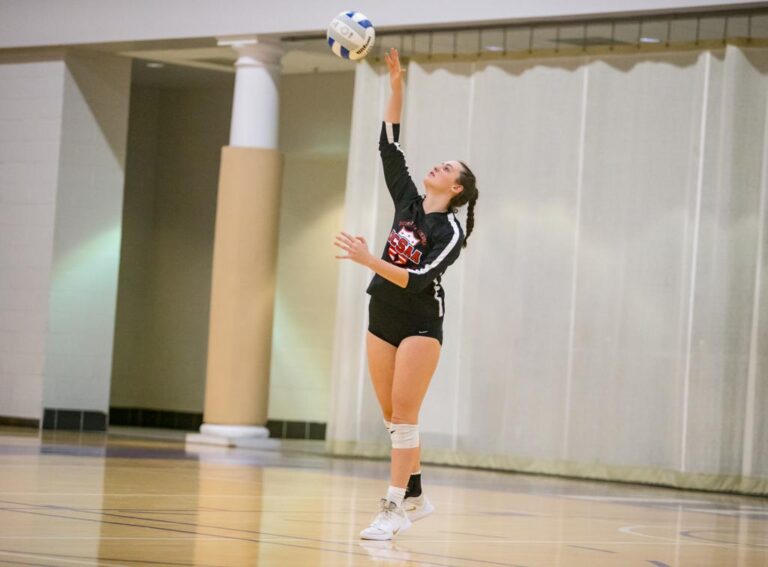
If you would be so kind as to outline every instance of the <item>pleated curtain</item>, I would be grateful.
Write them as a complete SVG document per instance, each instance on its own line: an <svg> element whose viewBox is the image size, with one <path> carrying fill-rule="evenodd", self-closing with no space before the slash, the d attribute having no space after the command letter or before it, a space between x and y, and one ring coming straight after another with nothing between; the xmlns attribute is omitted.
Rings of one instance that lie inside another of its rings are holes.
<svg viewBox="0 0 768 567"><path fill-rule="evenodd" d="M768 156L768 49L726 45L721 49L480 61L412 61L408 64L401 141L413 179L422 192L425 172L444 160L463 160L476 172L479 191L475 230L461 256L444 277L446 308L442 356L421 413L423 461L764 494L768 493ZM327 444L332 454L386 456L390 443L369 378L365 348L369 270L345 261L340 272ZM393 215L376 144L389 88L385 65L367 61L357 65L343 228L367 238L375 254L381 254Z"/></svg>

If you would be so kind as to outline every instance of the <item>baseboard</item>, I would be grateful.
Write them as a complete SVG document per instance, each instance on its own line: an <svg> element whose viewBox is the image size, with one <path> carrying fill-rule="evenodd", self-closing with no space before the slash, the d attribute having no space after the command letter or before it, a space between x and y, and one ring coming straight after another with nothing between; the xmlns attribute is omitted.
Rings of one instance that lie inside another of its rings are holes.
<svg viewBox="0 0 768 567"><path fill-rule="evenodd" d="M31 418L23 418L7 416L0 416L0 426L22 427L39 429L40 424L40 420Z"/></svg>
<svg viewBox="0 0 768 567"><path fill-rule="evenodd" d="M188 431L198 431L203 422L202 413L172 411L142 408L110 407L109 420L110 425L172 429Z"/></svg>
<svg viewBox="0 0 768 567"><path fill-rule="evenodd" d="M111 407L109 415L109 425L174 429L188 431L198 431L203 423L203 414L199 413L139 408ZM313 422L278 420L268 420L265 426L270 431L270 438L281 439L293 439L324 440L326 432L326 423Z"/></svg>
<svg viewBox="0 0 768 567"><path fill-rule="evenodd" d="M317 422L289 421L285 420L268 420L266 426L270 433L270 438L289 439L324 440L326 433L326 424Z"/></svg>
<svg viewBox="0 0 768 567"><path fill-rule="evenodd" d="M47 430L90 431L106 431L107 417L106 413L97 411L51 408L44 408L43 423L42 429Z"/></svg>

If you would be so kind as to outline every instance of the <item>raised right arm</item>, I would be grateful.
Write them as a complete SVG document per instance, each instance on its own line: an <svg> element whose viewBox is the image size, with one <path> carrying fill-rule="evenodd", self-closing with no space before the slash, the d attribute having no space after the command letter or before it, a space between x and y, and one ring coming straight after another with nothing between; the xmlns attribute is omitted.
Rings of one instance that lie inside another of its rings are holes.
<svg viewBox="0 0 768 567"><path fill-rule="evenodd" d="M384 54L390 76L391 94L385 112L379 143L379 148L387 186L396 206L403 202L418 197L418 191L410 176L402 149L399 144L400 119L402 107L402 79L404 72L401 67L397 50L393 48Z"/></svg>
<svg viewBox="0 0 768 567"><path fill-rule="evenodd" d="M402 107L402 80L405 72L400 65L399 55L397 50L393 48L388 52L385 51L384 58L387 65L390 77L391 93L385 112L384 121L391 124L400 123Z"/></svg>

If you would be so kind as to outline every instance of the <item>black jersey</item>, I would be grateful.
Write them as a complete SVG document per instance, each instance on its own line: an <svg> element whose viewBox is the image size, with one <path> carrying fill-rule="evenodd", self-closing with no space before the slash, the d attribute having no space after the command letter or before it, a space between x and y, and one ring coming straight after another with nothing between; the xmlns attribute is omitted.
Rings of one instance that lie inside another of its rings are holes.
<svg viewBox="0 0 768 567"><path fill-rule="evenodd" d="M435 212L426 214L423 208L424 196L419 194L406 166L405 157L398 143L400 125L384 122L382 126L379 149L383 165L385 180L395 206L394 220L381 258L407 270L409 274L407 287L402 288L377 274L374 275L367 289L368 293L389 304L412 313L416 316L443 317L445 306L441 275L459 256L464 238L463 230L453 212Z"/></svg>

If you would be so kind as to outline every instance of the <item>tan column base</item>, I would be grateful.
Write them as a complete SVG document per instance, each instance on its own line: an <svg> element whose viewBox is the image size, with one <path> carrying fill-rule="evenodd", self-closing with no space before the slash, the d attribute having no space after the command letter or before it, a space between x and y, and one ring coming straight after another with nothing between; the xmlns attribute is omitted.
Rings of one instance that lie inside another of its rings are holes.
<svg viewBox="0 0 768 567"><path fill-rule="evenodd" d="M217 434L218 428L204 429L209 425L224 425L239 426L239 431L248 431L248 426L265 426L267 418L271 344L275 292L277 245L282 159L278 150L256 148L224 147L222 151L215 233L206 382L203 435ZM251 437L264 436L258 432Z"/></svg>

